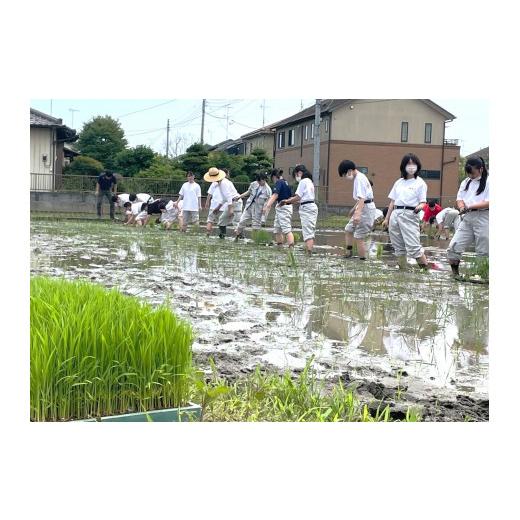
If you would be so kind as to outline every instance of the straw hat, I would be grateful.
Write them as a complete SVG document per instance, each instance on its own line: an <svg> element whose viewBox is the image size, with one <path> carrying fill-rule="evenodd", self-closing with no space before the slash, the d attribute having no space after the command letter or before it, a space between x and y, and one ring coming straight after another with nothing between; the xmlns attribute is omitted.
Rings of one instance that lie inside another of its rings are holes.
<svg viewBox="0 0 520 520"><path fill-rule="evenodd" d="M220 181L226 177L226 176L225 172L215 167L211 167L208 171L204 176L204 180L208 182L215 182Z"/></svg>

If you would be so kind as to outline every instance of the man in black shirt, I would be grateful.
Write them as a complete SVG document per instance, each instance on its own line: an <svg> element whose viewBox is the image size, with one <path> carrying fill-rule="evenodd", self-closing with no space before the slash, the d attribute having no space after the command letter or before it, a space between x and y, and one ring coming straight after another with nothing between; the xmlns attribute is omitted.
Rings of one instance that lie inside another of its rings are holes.
<svg viewBox="0 0 520 520"><path fill-rule="evenodd" d="M96 185L96 192L97 214L99 218L102 216L102 202L104 195L110 203L110 218L114 221L114 204L112 201L112 196L117 193L117 181L112 171L106 171L99 175Z"/></svg>

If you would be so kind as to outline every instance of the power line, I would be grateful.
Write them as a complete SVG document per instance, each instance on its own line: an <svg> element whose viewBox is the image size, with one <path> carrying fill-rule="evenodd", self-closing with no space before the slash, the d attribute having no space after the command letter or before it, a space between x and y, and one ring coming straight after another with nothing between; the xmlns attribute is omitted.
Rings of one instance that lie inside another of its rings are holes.
<svg viewBox="0 0 520 520"><path fill-rule="evenodd" d="M173 99L153 106L144 108L139 110L128 113L118 116L116 116L116 118L120 118L128 116L137 113L153 109L176 101L177 100Z"/></svg>

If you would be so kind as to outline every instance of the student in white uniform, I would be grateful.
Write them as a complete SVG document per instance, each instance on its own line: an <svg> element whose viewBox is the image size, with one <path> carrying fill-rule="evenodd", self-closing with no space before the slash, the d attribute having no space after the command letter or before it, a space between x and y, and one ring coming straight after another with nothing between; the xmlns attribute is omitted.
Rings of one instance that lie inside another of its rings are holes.
<svg viewBox="0 0 520 520"><path fill-rule="evenodd" d="M446 240L450 237L450 231L456 232L461 220L460 215L458 209L448 207L440 211L435 217L437 225L437 229L438 233L437 238L440 239L442 238Z"/></svg>
<svg viewBox="0 0 520 520"><path fill-rule="evenodd" d="M148 219L147 203L137 202L132 203L128 202L124 205L128 219L124 225L137 225L141 226L145 225Z"/></svg>
<svg viewBox="0 0 520 520"><path fill-rule="evenodd" d="M350 160L343 160L338 167L338 172L340 177L346 176L346 178L353 181L353 197L355 201L355 205L351 211L352 216L345 228L346 253L343 257L349 259L353 257L353 241L356 240L357 248L360 260L366 260L366 250L365 239L372 230L374 225L376 208L373 199L374 197L371 183L364 173L357 170L355 163Z"/></svg>
<svg viewBox="0 0 520 520"><path fill-rule="evenodd" d="M227 226L232 222L234 214L233 204L232 199L239 194L230 180L226 178L226 172L215 167L211 167L204 176L204 180L213 184L207 192L211 197L206 203L206 207L211 200L210 210L208 215L207 230L207 236L211 233L213 224L218 223L220 232L219 238L224 239L226 235Z"/></svg>
<svg viewBox="0 0 520 520"><path fill-rule="evenodd" d="M252 225L253 229L261 227L263 213L262 212L265 204L272 194L271 189L267 183L267 173L260 173L256 175L255 180L250 185L247 191L235 198L243 198L248 197L239 222L235 230L235 238L243 237L242 233L246 226L252 221Z"/></svg>
<svg viewBox="0 0 520 520"><path fill-rule="evenodd" d="M199 184L195 182L194 172L188 171L186 175L187 181L182 186L180 190L178 199L175 203L180 211L182 202L182 220L181 231L186 232L188 224L192 224L198 227L199 223L199 212L201 208L201 189Z"/></svg>
<svg viewBox="0 0 520 520"><path fill-rule="evenodd" d="M477 256L487 257L489 252L489 186L488 173L484 160L480 157L471 157L466 161L465 170L468 178L462 182L458 191L456 203L461 217L461 222L447 249L447 256L454 276L459 276L459 266L462 254L474 243Z"/></svg>
<svg viewBox="0 0 520 520"><path fill-rule="evenodd" d="M395 182L391 191L388 196L391 199L385 219L384 226L389 228L390 239L401 268L406 267L406 256L416 259L418 265L425 270L429 267L420 240L420 212L426 204L427 186L422 178L417 176L422 167L419 158L414 154L409 153L403 157L400 168L401 178Z"/></svg>
<svg viewBox="0 0 520 520"><path fill-rule="evenodd" d="M125 223L127 219L127 217L124 205L128 202L131 202L130 199L131 194L125 193L120 193L122 194L115 195L112 197L112 201L114 204L115 208L119 208L120 212L125 216L124 221Z"/></svg>
<svg viewBox="0 0 520 520"><path fill-rule="evenodd" d="M299 211L302 229L303 239L306 245L306 252L311 255L313 251L317 218L318 216L318 207L315 202L315 188L312 179L312 175L304 165L297 165L293 172L298 185L295 195L287 199L282 200L279 204L282 206L299 203Z"/></svg>
<svg viewBox="0 0 520 520"><path fill-rule="evenodd" d="M163 227L167 230L171 229L174 222L178 221L181 231L183 227L183 200L178 201L174 203L171 199L165 207L160 209L161 213L159 220L159 222L163 224Z"/></svg>

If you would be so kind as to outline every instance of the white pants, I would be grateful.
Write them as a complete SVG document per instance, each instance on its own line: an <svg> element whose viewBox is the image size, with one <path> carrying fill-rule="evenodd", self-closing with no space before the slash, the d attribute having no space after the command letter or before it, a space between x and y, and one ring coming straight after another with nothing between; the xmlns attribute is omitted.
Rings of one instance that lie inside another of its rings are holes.
<svg viewBox="0 0 520 520"><path fill-rule="evenodd" d="M447 256L448 260L460 260L463 254L470 245L475 244L475 251L478 256L488 256L489 252L489 210L477 211L467 213L462 217L461 222L447 249Z"/></svg>
<svg viewBox="0 0 520 520"><path fill-rule="evenodd" d="M283 206L276 206L276 211L274 223L274 233L276 234L281 233L285 235L292 231L292 223L293 205L285 205Z"/></svg>
<svg viewBox="0 0 520 520"><path fill-rule="evenodd" d="M241 217L236 229L240 232L252 221L252 228L260 228L262 220L262 213L264 202L260 201L259 203L255 202L246 207L246 209L242 212Z"/></svg>
<svg viewBox="0 0 520 520"><path fill-rule="evenodd" d="M303 239L305 241L315 238L316 223L318 215L318 206L314 203L307 203L309 204L300 205L299 210L300 217L302 229Z"/></svg>
<svg viewBox="0 0 520 520"><path fill-rule="evenodd" d="M376 208L374 202L364 205L360 218L360 222L355 226L352 219L352 217L346 226L344 231L352 233L355 239L363 239L372 231L374 223L375 217Z"/></svg>
<svg viewBox="0 0 520 520"><path fill-rule="evenodd" d="M413 210L399 209L395 209L391 212L389 227L389 233L395 256L407 256L411 258L419 258L425 253L420 242L420 217Z"/></svg>

